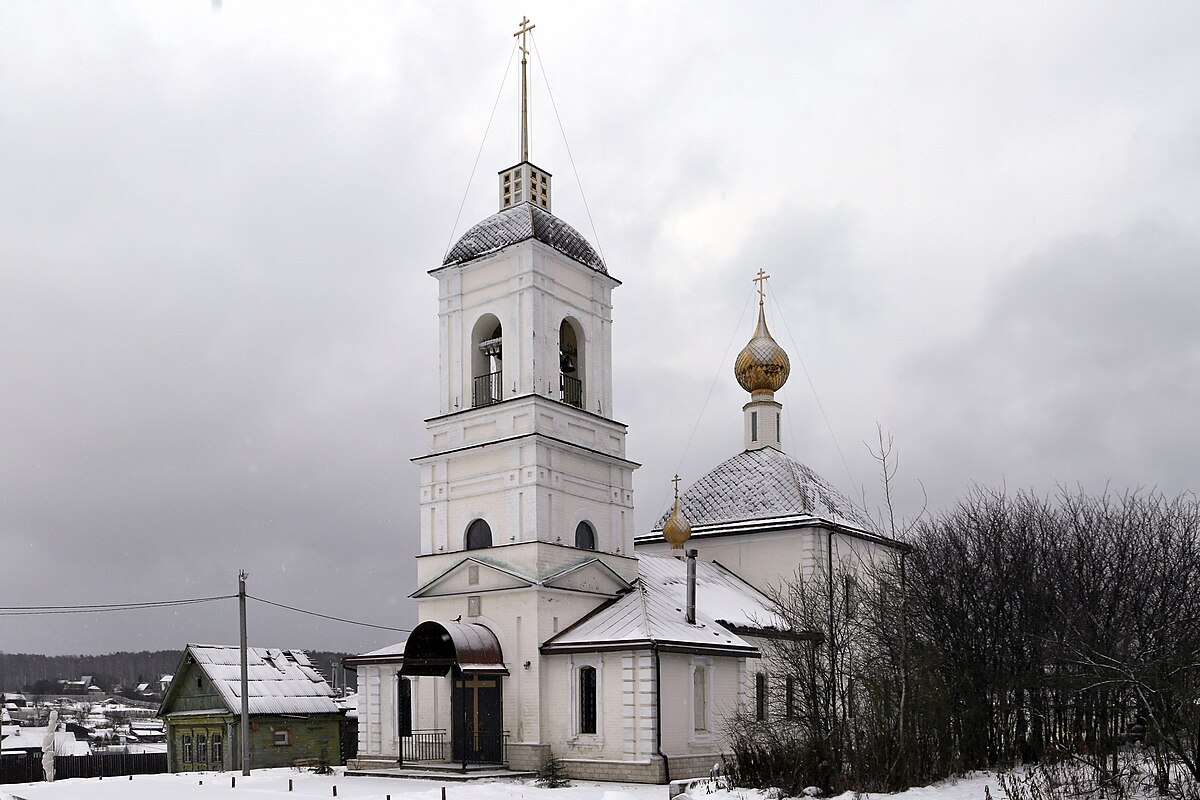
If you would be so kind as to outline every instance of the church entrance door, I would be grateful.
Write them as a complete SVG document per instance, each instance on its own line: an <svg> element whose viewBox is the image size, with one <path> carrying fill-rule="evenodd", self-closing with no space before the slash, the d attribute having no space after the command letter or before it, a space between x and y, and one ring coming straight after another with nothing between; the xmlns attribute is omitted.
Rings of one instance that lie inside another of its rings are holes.
<svg viewBox="0 0 1200 800"><path fill-rule="evenodd" d="M451 701L451 732L453 760L478 763L502 763L503 757L502 675L498 674L465 674L456 666L453 671L453 685Z"/></svg>

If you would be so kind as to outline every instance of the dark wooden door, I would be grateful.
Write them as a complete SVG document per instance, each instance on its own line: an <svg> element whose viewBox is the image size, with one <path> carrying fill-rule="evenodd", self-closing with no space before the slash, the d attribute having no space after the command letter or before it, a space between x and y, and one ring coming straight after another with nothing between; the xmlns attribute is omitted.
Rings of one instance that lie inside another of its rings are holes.
<svg viewBox="0 0 1200 800"><path fill-rule="evenodd" d="M452 725L453 761L464 761L464 744L466 761L474 763L503 763L502 675L471 675L465 676L455 669L451 713Z"/></svg>

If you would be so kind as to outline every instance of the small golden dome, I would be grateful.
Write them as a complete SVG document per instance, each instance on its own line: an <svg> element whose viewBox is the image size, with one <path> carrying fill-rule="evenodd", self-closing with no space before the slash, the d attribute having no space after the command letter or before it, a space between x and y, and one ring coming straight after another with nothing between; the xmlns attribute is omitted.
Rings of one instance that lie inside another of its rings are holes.
<svg viewBox="0 0 1200 800"><path fill-rule="evenodd" d="M786 352L771 336L766 324L763 306L760 300L758 324L752 338L735 360L734 369L735 376L740 385L751 394L764 391L774 392L779 390L785 383L790 373L790 361Z"/></svg>
<svg viewBox="0 0 1200 800"><path fill-rule="evenodd" d="M674 479L675 487L675 497L673 509L662 529L663 536L671 545L673 549L682 549L683 545L691 537L691 526L687 519L680 511L678 489L679 476L677 474Z"/></svg>

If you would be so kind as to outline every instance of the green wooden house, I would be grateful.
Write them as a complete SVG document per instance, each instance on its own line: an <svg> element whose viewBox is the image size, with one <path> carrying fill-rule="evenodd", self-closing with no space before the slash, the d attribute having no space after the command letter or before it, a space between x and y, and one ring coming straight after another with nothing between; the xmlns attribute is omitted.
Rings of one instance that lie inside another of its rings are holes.
<svg viewBox="0 0 1200 800"><path fill-rule="evenodd" d="M334 691L302 651L265 648L248 648L248 689L250 724L250 768L290 766L302 761L342 764L341 731L344 713L334 702ZM239 647L188 644L160 707L159 716L164 719L167 734L169 771L241 770L240 721L241 706L240 653Z"/></svg>

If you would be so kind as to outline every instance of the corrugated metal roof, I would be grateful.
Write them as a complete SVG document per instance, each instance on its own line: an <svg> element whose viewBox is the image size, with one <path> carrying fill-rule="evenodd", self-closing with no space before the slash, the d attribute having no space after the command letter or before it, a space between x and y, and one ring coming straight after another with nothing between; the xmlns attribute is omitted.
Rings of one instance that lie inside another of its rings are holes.
<svg viewBox="0 0 1200 800"><path fill-rule="evenodd" d="M248 673L248 704L250 714L295 714L338 713L339 709L333 700L334 692L325 679L313 666L303 651L252 647L247 650ZM240 649L235 646L221 646L188 644L188 651L218 691L231 711L240 712L241 698Z"/></svg>
<svg viewBox="0 0 1200 800"><path fill-rule="evenodd" d="M872 530L869 522L850 500L829 485L823 478L808 467L775 448L768 447L743 452L725 461L689 486L680 496L681 510L693 527L737 521L764 519L795 515L801 513L866 530ZM669 514L669 509L659 520L653 530L661 531Z"/></svg>
<svg viewBox="0 0 1200 800"><path fill-rule="evenodd" d="M768 598L717 563L697 562L696 624L689 624L685 617L686 589L686 561L670 556L643 555L639 557L639 579L633 591L619 598L548 641L543 648L547 652L619 645L672 645L683 649L740 651L750 655L758 655L755 647L725 627L722 623L752 628L784 630L784 623L772 609Z"/></svg>
<svg viewBox="0 0 1200 800"><path fill-rule="evenodd" d="M474 225L452 246L443 263L443 267L459 264L493 253L509 245L534 238L586 266L599 272L607 274L604 262L582 235L571 226L549 212L529 202L525 202L499 212Z"/></svg>

